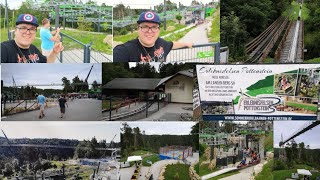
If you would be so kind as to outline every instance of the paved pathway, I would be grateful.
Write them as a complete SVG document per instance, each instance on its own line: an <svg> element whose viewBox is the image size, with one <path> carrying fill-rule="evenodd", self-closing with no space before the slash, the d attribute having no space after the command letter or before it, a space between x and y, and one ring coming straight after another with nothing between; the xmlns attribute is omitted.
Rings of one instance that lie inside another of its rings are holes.
<svg viewBox="0 0 320 180"><path fill-rule="evenodd" d="M82 49L76 49L72 50L69 50L63 51L63 63L83 63L84 61L84 50ZM112 62L112 55L110 55L103 53L92 51L90 53L90 63L97 63L108 62ZM60 63L60 54L59 54L55 62L56 63Z"/></svg>
<svg viewBox="0 0 320 180"><path fill-rule="evenodd" d="M209 43L209 42L207 34L207 30L209 23L206 22L202 24L197 26L186 34L186 35L179 40L179 41L184 42L191 42L195 44L204 44Z"/></svg>
<svg viewBox="0 0 320 180"><path fill-rule="evenodd" d="M66 108L66 113L63 119L60 118L60 109L58 104L52 107L45 109L45 117L41 119L38 118L39 110L38 110L11 115L4 117L2 117L1 121L16 121L14 120L21 121L27 120L48 121L66 121L64 120L73 121L81 121L100 120L102 119L101 112L101 100L91 99L76 99L71 102L67 102L69 106L69 107Z"/></svg>

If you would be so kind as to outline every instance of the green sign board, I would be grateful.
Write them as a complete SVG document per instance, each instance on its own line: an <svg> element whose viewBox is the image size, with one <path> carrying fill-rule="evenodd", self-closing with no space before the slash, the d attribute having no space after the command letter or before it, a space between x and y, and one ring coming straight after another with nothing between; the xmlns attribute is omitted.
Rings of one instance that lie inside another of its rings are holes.
<svg viewBox="0 0 320 180"><path fill-rule="evenodd" d="M204 52L197 52L197 58L202 58L213 57L214 56L214 52L212 51L208 51Z"/></svg>

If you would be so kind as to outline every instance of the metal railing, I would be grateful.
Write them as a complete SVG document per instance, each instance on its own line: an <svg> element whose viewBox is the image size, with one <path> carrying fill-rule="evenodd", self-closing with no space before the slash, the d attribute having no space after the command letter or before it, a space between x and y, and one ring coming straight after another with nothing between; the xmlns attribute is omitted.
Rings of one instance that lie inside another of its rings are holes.
<svg viewBox="0 0 320 180"><path fill-rule="evenodd" d="M166 62L204 62L211 63L220 64L220 43L209 43L207 44L195 45L194 44L192 48L183 48L172 50L170 52L166 58Z"/></svg>
<svg viewBox="0 0 320 180"><path fill-rule="evenodd" d="M70 50L66 50L61 52L59 58L58 58L61 63L63 62L70 63L94 63L111 62L111 60L104 54L100 52L94 50L91 46L92 46L92 41L90 44L86 44L66 34L60 32L61 40L62 44L65 38L67 38L78 45L78 48L74 48Z"/></svg>

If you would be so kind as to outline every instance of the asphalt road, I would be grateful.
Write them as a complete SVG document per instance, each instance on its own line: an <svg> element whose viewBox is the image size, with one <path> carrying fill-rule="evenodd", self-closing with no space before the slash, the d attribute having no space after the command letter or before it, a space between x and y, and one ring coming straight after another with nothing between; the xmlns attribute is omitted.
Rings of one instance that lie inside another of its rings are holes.
<svg viewBox="0 0 320 180"><path fill-rule="evenodd" d="M48 108L45 109L45 117L41 119L38 118L39 112L39 110L32 111L28 112L20 113L3 117L2 116L2 121L37 121L84 121L101 120L102 118L101 107L102 107L101 102L101 100L91 99L75 99L75 100L67 102L69 106L70 107L66 107L66 111L65 115L63 119L60 118L60 109L58 104L55 106Z"/></svg>

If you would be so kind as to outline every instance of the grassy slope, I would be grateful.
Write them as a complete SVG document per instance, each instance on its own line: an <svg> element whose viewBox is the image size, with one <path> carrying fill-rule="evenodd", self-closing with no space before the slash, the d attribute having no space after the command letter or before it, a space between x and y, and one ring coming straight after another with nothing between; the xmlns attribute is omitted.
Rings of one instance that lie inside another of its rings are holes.
<svg viewBox="0 0 320 180"><path fill-rule="evenodd" d="M172 180L173 180L176 173L178 172L179 175L179 179L184 180L190 180L191 178L189 176L189 165L181 164L175 164L171 165L167 165L166 167L166 170L164 174L165 179Z"/></svg>
<svg viewBox="0 0 320 180"><path fill-rule="evenodd" d="M255 180L273 180L272 168L273 166L274 161L272 160L271 160L266 164L264 165L262 170L255 178Z"/></svg>
<svg viewBox="0 0 320 180"><path fill-rule="evenodd" d="M220 42L220 8L214 13L213 18L211 29L209 37L209 42Z"/></svg>

